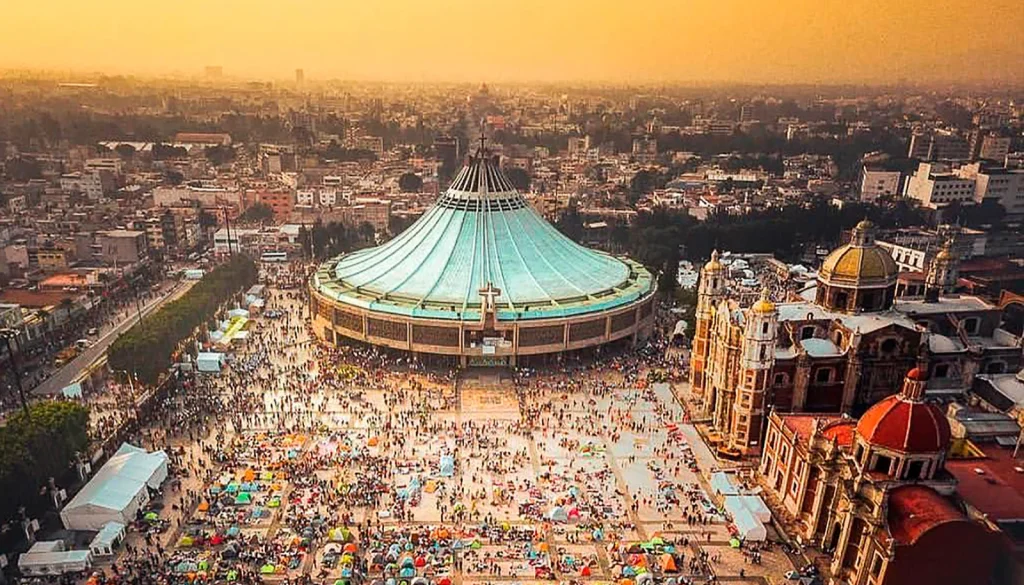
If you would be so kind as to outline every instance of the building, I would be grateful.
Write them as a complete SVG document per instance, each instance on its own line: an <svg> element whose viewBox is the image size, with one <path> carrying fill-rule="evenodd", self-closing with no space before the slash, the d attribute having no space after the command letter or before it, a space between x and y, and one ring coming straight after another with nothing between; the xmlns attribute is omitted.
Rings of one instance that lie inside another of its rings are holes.
<svg viewBox="0 0 1024 585"><path fill-rule="evenodd" d="M390 224L392 204L390 200L370 198L357 198L349 205L337 208L340 215L340 221L352 227L356 228L365 223L371 224L376 232L382 233L388 230Z"/></svg>
<svg viewBox="0 0 1024 585"><path fill-rule="evenodd" d="M966 160L970 158L971 150L968 141L953 133L944 131L936 131L929 133L914 133L911 137L909 148L908 157L924 161L953 161Z"/></svg>
<svg viewBox="0 0 1024 585"><path fill-rule="evenodd" d="M250 195L252 203L260 203L269 207L274 211L274 220L279 223L288 221L295 206L296 197L294 192L290 190L281 190L277 191L261 191Z"/></svg>
<svg viewBox="0 0 1024 585"><path fill-rule="evenodd" d="M637 162L644 163L651 163L656 160L658 152L657 141L654 137L646 136L634 138L632 144L632 153L633 157Z"/></svg>
<svg viewBox="0 0 1024 585"><path fill-rule="evenodd" d="M930 264L922 297L896 299L898 267L888 252L875 241L873 224L865 221L856 226L850 243L834 250L823 262L814 285L778 303L765 296L748 308L730 296L726 270L715 253L701 271L691 365L691 386L709 423L709 438L722 455L733 456L759 452L765 430L764 419L770 408L782 412L852 413L861 411L889 395L902 373L919 364L932 374L928 390L958 395L970 390L974 374L991 370L1013 371L1021 365L1021 341L1000 328L1001 310L977 297L954 294L958 259L949 247Z"/></svg>
<svg viewBox="0 0 1024 585"><path fill-rule="evenodd" d="M1008 154L1012 145L1012 138L1008 136L1003 136L995 132L987 132L979 129L972 132L970 138L970 143L971 159L974 160L978 159L992 161L1002 164L1005 162Z"/></svg>
<svg viewBox="0 0 1024 585"><path fill-rule="evenodd" d="M957 479L946 470L951 438L950 425L940 408L925 400L926 371L913 367L905 377L901 391L873 405L858 420L837 416L771 413L758 473L776 513L790 520L802 544L815 546L831 556L830 584L897 585L928 583L963 585L993 583L1005 550L1005 539L986 522L967 515L957 494Z"/></svg>
<svg viewBox="0 0 1024 585"><path fill-rule="evenodd" d="M362 136L355 139L353 147L358 150L363 150L371 152L379 158L383 156L384 150L384 145L383 138L378 136Z"/></svg>
<svg viewBox="0 0 1024 585"><path fill-rule="evenodd" d="M459 142L457 137L447 136L438 136L433 142L435 158L440 162L441 169L440 172L454 173L458 167L459 151Z"/></svg>
<svg viewBox="0 0 1024 585"><path fill-rule="evenodd" d="M309 281L314 334L331 346L350 339L413 353L418 357L462 365L520 365L556 354L613 343L634 343L648 335L653 325L655 283L652 275L637 262L586 249L560 234L527 204L498 166L497 158L481 147L431 209L397 237L380 246L337 257L322 264Z"/></svg>
<svg viewBox="0 0 1024 585"><path fill-rule="evenodd" d="M970 178L965 178L949 170L948 165L929 163L920 163L916 172L908 179L906 193L907 197L918 201L921 206L932 210L943 208L953 203L971 203L975 201L975 181Z"/></svg>
<svg viewBox="0 0 1024 585"><path fill-rule="evenodd" d="M104 184L100 172L88 172L84 173L71 173L62 175L60 179L61 189L65 191L83 193L88 199L95 200L102 198L105 192Z"/></svg>
<svg viewBox="0 0 1024 585"><path fill-rule="evenodd" d="M1019 219L1024 216L1024 169L1009 169L1003 166L988 165L979 162L961 166L956 170L956 174L965 179L974 181L975 188L974 201L980 203L991 201L998 203L1004 208L1008 216Z"/></svg>
<svg viewBox="0 0 1024 585"><path fill-rule="evenodd" d="M174 136L174 142L179 144L205 146L230 146L232 142L230 134L226 133L201 133L179 132Z"/></svg>
<svg viewBox="0 0 1024 585"><path fill-rule="evenodd" d="M893 171L865 166L862 171L859 191L861 201L872 202L881 197L893 197L900 194L902 175L900 171Z"/></svg>
<svg viewBox="0 0 1024 585"><path fill-rule="evenodd" d="M70 263L69 254L66 250L60 249L40 249L36 251L37 264L40 269L45 272L58 272L67 269Z"/></svg>
<svg viewBox="0 0 1024 585"><path fill-rule="evenodd" d="M148 248L145 231L129 230L111 230L95 233L95 256L105 264L113 264L126 265L141 261L148 256Z"/></svg>
<svg viewBox="0 0 1024 585"><path fill-rule="evenodd" d="M297 68L295 71L295 79L296 83L300 85L304 83L304 70L301 68Z"/></svg>

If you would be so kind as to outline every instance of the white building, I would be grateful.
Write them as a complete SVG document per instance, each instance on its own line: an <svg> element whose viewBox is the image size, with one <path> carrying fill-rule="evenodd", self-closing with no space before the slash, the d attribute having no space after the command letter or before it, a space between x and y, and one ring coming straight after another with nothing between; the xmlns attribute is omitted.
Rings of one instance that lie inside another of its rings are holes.
<svg viewBox="0 0 1024 585"><path fill-rule="evenodd" d="M62 175L60 179L61 190L84 193L90 200L96 200L102 198L103 194L103 185L101 177L98 171L94 172L72 173Z"/></svg>
<svg viewBox="0 0 1024 585"><path fill-rule="evenodd" d="M975 197L975 180L968 178L964 178L950 171L947 165L932 163L920 163L918 170L907 180L906 197L919 201L922 206L931 209L936 209L945 207L954 202L962 203L973 202Z"/></svg>
<svg viewBox="0 0 1024 585"><path fill-rule="evenodd" d="M1008 215L1019 216L1024 215L1024 169L1008 169L1004 167L986 168L980 162L959 167L956 172L960 177L973 180L975 184L974 199L978 203L988 200L993 200L1002 205Z"/></svg>
<svg viewBox="0 0 1024 585"><path fill-rule="evenodd" d="M860 194L861 201L869 202L874 201L880 197L894 196L899 193L900 185L902 176L900 171L893 171L877 168L864 167L861 177Z"/></svg>

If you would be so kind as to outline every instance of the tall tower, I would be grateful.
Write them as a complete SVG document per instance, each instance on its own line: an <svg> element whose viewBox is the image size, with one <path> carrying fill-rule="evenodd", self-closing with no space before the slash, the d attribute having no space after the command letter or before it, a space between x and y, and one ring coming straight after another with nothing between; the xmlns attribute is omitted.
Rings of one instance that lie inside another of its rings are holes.
<svg viewBox="0 0 1024 585"><path fill-rule="evenodd" d="M769 299L768 288L763 288L760 298L747 312L743 335L740 362L740 371L730 434L733 448L746 451L756 446L760 439L764 416L765 394L771 382L772 371L775 363L775 351L778 323L778 311L774 303Z"/></svg>
<svg viewBox="0 0 1024 585"><path fill-rule="evenodd" d="M702 268L698 285L693 348L691 355L691 387L693 392L698 395L703 393L705 376L710 350L711 325L713 320L714 307L724 298L725 282L724 268L719 259L718 250L712 252L711 258Z"/></svg>
<svg viewBox="0 0 1024 585"><path fill-rule="evenodd" d="M940 295L954 292L958 278L958 259L953 249L952 239L946 239L940 250L931 263L925 280L925 302L937 302Z"/></svg>

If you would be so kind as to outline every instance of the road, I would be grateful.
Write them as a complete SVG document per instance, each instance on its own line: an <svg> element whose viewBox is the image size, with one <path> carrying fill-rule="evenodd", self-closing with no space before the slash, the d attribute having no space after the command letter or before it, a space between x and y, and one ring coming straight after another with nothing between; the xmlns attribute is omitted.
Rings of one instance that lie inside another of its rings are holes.
<svg viewBox="0 0 1024 585"><path fill-rule="evenodd" d="M62 389L72 383L81 372L106 353L107 349L117 338L122 333L138 322L138 312L133 312L127 318L103 334L88 348L32 390L31 393L37 395L52 395L60 393ZM197 281L190 280L177 282L162 296L151 301L142 308L143 317L153 312L166 302L180 297L192 287Z"/></svg>

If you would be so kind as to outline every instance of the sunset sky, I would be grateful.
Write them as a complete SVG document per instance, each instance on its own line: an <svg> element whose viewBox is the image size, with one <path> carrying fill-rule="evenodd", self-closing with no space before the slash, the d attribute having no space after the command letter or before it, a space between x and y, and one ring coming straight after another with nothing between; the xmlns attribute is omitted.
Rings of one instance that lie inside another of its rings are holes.
<svg viewBox="0 0 1024 585"><path fill-rule="evenodd" d="M0 19L0 67L85 72L196 75L207 65L222 65L227 76L291 78L295 68L304 68L308 79L427 81L659 81L783 83L806 82L981 81L1024 81L1024 0L401 0L103 0L95 3L78 0L7 1Z"/></svg>

